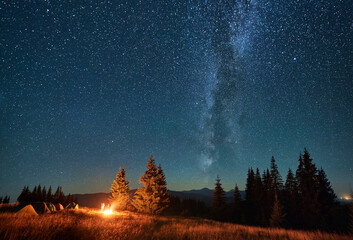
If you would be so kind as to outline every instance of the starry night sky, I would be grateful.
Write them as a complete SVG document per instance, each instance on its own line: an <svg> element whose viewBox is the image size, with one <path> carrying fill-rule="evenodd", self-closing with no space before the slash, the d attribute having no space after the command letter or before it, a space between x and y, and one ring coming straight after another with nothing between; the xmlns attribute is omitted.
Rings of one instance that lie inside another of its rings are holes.
<svg viewBox="0 0 353 240"><path fill-rule="evenodd" d="M125 165L131 188L136 188L151 152L164 169L169 189L178 190L198 189L205 187L212 188L218 173L226 190L233 188L236 182L244 190L248 166L262 170L270 166L271 155L275 157L283 178L290 167L295 172L300 151L307 147L316 165L324 168L337 194L347 193L353 185L353 13L351 0L274 1L262 0L142 1L0 1L0 195L10 194L13 202L25 185L63 186L64 193L108 192L119 166Z"/></svg>

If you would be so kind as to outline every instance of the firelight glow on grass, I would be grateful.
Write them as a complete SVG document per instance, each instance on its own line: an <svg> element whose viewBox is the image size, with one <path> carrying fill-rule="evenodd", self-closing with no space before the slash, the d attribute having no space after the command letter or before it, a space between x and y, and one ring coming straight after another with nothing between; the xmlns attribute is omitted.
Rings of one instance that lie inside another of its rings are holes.
<svg viewBox="0 0 353 240"><path fill-rule="evenodd" d="M82 209L78 210L66 210L58 212L54 214L44 214L36 216L20 216L14 213L0 213L0 239L68 239L174 239L188 239L192 240L201 239L237 239L241 240L256 239L268 240L273 239L286 239L290 240L294 239L331 240L346 240L351 239L351 236L334 234L317 231L300 231L281 229L255 227L226 223L222 223L204 219L192 219L177 217L150 216L131 212L113 212L107 217L98 209Z"/></svg>

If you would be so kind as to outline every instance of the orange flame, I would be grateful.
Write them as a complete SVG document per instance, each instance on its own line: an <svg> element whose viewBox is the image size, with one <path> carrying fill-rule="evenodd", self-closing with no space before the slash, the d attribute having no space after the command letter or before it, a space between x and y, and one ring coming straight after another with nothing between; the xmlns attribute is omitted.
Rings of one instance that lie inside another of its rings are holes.
<svg viewBox="0 0 353 240"><path fill-rule="evenodd" d="M346 201L353 199L347 194L346 193L343 197L344 200L348 200Z"/></svg>
<svg viewBox="0 0 353 240"><path fill-rule="evenodd" d="M110 209L106 209L108 210L104 210L104 212L102 212L106 215L108 215L112 214L112 210Z"/></svg>
<svg viewBox="0 0 353 240"><path fill-rule="evenodd" d="M106 208L104 203L102 203L101 206L101 210L104 215L108 215L112 214L112 207L108 205Z"/></svg>

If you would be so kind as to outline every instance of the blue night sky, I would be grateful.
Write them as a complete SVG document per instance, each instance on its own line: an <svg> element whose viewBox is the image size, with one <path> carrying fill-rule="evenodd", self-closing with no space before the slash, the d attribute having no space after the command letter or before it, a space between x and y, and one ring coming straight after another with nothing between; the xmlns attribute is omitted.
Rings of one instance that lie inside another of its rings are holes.
<svg viewBox="0 0 353 240"><path fill-rule="evenodd" d="M225 190L230 190L237 183L241 190L245 188L247 169L251 167L263 170L270 166L270 157L274 155L284 180L289 167L296 171L299 154L306 146L318 168L322 166L338 195L349 192L353 185L353 42L352 2L348 0L277 1L273 0L131 1L85 1L0 1L0 196L9 195L15 200L25 184L32 189L35 185L62 186L65 193L107 192L120 166L125 165L131 188L136 188L151 152L164 169L169 190L186 190L206 187L213 188L216 176L220 175Z"/></svg>

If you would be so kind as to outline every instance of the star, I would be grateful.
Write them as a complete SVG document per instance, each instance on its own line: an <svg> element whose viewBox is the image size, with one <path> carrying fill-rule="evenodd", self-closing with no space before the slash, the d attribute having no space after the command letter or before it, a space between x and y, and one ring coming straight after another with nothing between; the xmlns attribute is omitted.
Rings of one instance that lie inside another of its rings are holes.
<svg viewBox="0 0 353 240"><path fill-rule="evenodd" d="M353 185L352 172L353 141L349 133L353 132L353 96L349 90L353 89L351 13L349 1L335 1L313 0L313 4L306 4L301 1L277 1L275 5L269 1L163 1L163 5L148 1L99 1L88 0L83 2L74 1L70 4L63 4L59 1L50 1L40 4L30 1L2 1L0 18L3 34L0 41L1 80L0 85L0 182L12 183L1 186L1 193L10 195L15 200L24 185L31 187L39 183L58 185L75 193L109 191L110 176L124 164L132 188L137 188L145 160L152 154L165 171L169 189L181 190L213 187L213 179L219 174L226 190L233 189L236 181L240 189L245 189L245 177L248 167L264 170L269 167L271 156L275 157L283 178L289 168L296 170L298 153L307 147L317 165L324 168L337 194L347 192L348 183ZM71 171L58 171L64 166L70 169L81 169L76 174ZM50 172L58 173L59 179L52 178Z"/></svg>

